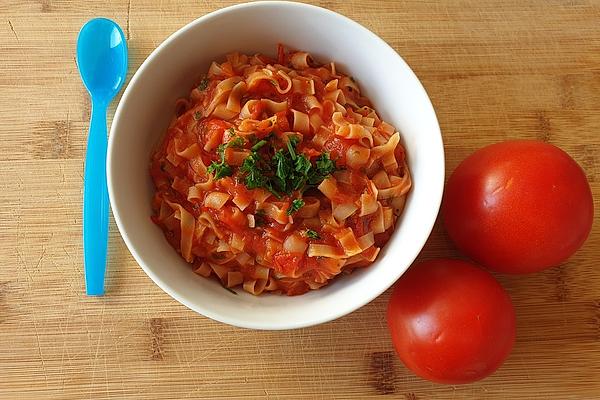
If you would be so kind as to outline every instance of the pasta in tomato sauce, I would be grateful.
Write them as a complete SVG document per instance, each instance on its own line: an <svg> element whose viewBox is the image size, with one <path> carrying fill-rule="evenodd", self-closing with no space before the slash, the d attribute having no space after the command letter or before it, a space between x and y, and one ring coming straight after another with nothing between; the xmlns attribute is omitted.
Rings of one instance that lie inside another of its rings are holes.
<svg viewBox="0 0 600 400"><path fill-rule="evenodd" d="M288 51L280 44L276 59L263 55L228 54L223 62L213 62L205 75L186 97L175 103L175 115L165 135L152 155L150 171L156 189L153 199L153 221L162 228L168 241L194 269L197 274L218 279L226 288L239 287L254 295L269 292L297 295L326 285L337 275L370 265L390 237L411 186L411 180L399 134L393 126L381 120L353 78L337 71L334 63L319 65L304 51Z"/></svg>

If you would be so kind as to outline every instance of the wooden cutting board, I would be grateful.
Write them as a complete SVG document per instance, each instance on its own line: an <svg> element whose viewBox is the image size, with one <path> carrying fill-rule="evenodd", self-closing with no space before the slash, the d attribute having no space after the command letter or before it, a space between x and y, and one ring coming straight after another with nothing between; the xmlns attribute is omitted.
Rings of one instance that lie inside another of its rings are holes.
<svg viewBox="0 0 600 400"><path fill-rule="evenodd" d="M227 326L197 315L163 293L134 262L111 221L108 288L105 298L87 298L83 290L81 231L82 172L90 102L77 74L74 52L78 30L87 19L101 15L115 19L126 31L131 53L130 76L157 45L186 22L235 1L153 0L111 1L21 0L0 3L0 399L182 399L186 398L359 399L384 397L399 399L600 399L600 229L598 217L586 245L564 265L546 272L522 277L498 276L513 297L518 316L518 339L512 355L497 373L482 382L460 386L435 385L419 379L406 370L394 354L383 316L390 291L351 315L317 327L283 332L256 332ZM597 206L600 200L600 1L548 0L394 1L316 1L316 4L344 13L379 34L401 54L421 79L435 106L444 136L448 173L472 151L487 144L510 138L536 138L561 146L579 162L589 176ZM458 255L438 223L420 258Z"/></svg>

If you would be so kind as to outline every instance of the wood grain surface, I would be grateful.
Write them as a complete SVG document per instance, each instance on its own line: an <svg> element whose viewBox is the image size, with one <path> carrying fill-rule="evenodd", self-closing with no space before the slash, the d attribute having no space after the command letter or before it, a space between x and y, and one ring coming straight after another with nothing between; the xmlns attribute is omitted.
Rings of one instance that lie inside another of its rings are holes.
<svg viewBox="0 0 600 400"><path fill-rule="evenodd" d="M598 216L589 240L575 256L558 268L525 277L498 277L513 297L518 316L518 339L512 355L496 374L478 383L458 386L434 385L411 375L394 355L384 318L389 291L365 307L341 319L312 328L279 332L258 332L226 326L193 313L161 291L134 262L111 220L108 289L106 297L91 298L84 296L81 229L82 177L90 105L75 65L75 40L84 21L97 16L113 17L124 29L130 47L130 77L149 53L171 33L197 17L236 2L193 0L70 1L66 0L3 0L0 4L0 399L173 399L200 398L315 399L600 399L600 229ZM592 186L597 210L600 199L600 1L521 0L407 1L347 0L314 2L353 18L381 36L401 54L419 76L433 101L444 136L448 173L473 149L508 138L538 138L563 147L584 167ZM458 255L438 223L420 258Z"/></svg>

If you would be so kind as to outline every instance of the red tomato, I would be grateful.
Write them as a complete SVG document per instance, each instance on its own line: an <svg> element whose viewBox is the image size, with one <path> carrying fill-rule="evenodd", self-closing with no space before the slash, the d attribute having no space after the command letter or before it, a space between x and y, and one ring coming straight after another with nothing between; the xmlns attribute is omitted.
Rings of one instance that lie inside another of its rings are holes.
<svg viewBox="0 0 600 400"><path fill-rule="evenodd" d="M340 166L346 165L346 154L349 147L356 143L354 140L346 139L337 136L333 136L326 141L323 146L324 150L330 153L331 159L335 160L337 165Z"/></svg>
<svg viewBox="0 0 600 400"><path fill-rule="evenodd" d="M273 258L273 266L275 271L282 273L286 275L292 275L300 266L303 256L301 253L292 253L281 251L275 254Z"/></svg>
<svg viewBox="0 0 600 400"><path fill-rule="evenodd" d="M560 264L573 254L585 241L591 229L593 217L593 201L590 187L581 168L567 153L552 145L537 141L509 141L488 146L477 151L462 162L450 177L446 189L443 211L445 226L450 237L461 251L472 259L493 270L509 273L525 273L538 271Z"/></svg>
<svg viewBox="0 0 600 400"><path fill-rule="evenodd" d="M395 349L403 363L417 375L434 382L453 384L474 382L491 374L502 364L512 349L515 337L515 314L510 298L498 282L487 272L467 262L447 259L436 259L412 266L398 281L388 305L387 320Z"/></svg>

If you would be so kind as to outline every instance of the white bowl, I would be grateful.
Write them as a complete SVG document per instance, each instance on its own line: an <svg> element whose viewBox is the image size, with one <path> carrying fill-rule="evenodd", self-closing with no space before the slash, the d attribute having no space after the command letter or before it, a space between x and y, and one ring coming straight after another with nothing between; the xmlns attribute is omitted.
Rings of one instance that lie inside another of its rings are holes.
<svg viewBox="0 0 600 400"><path fill-rule="evenodd" d="M152 280L168 294L191 309L210 318L235 326L259 329L289 329L315 325L341 317L368 303L392 285L412 263L426 242L439 210L444 180L444 155L441 134L431 102L416 76L398 54L379 37L354 21L329 10L304 4L287 2L257 2L229 7L206 15L190 23L172 35L151 54L134 75L123 95L114 118L110 135L107 163L108 186L113 214L122 236L135 259ZM253 54L259 52L275 55L278 42L309 53L322 63L334 61L342 71L355 77L364 93L371 99L379 115L402 133L414 185L394 234L373 265L334 280L330 285L300 296L263 295L256 297L239 290L235 296L215 282L197 275L166 241L160 228L151 222L151 199L154 189L148 172L151 150L166 129L174 111L174 102L179 97L188 95L191 86L208 68L211 61L222 59L226 53L237 51Z"/></svg>

